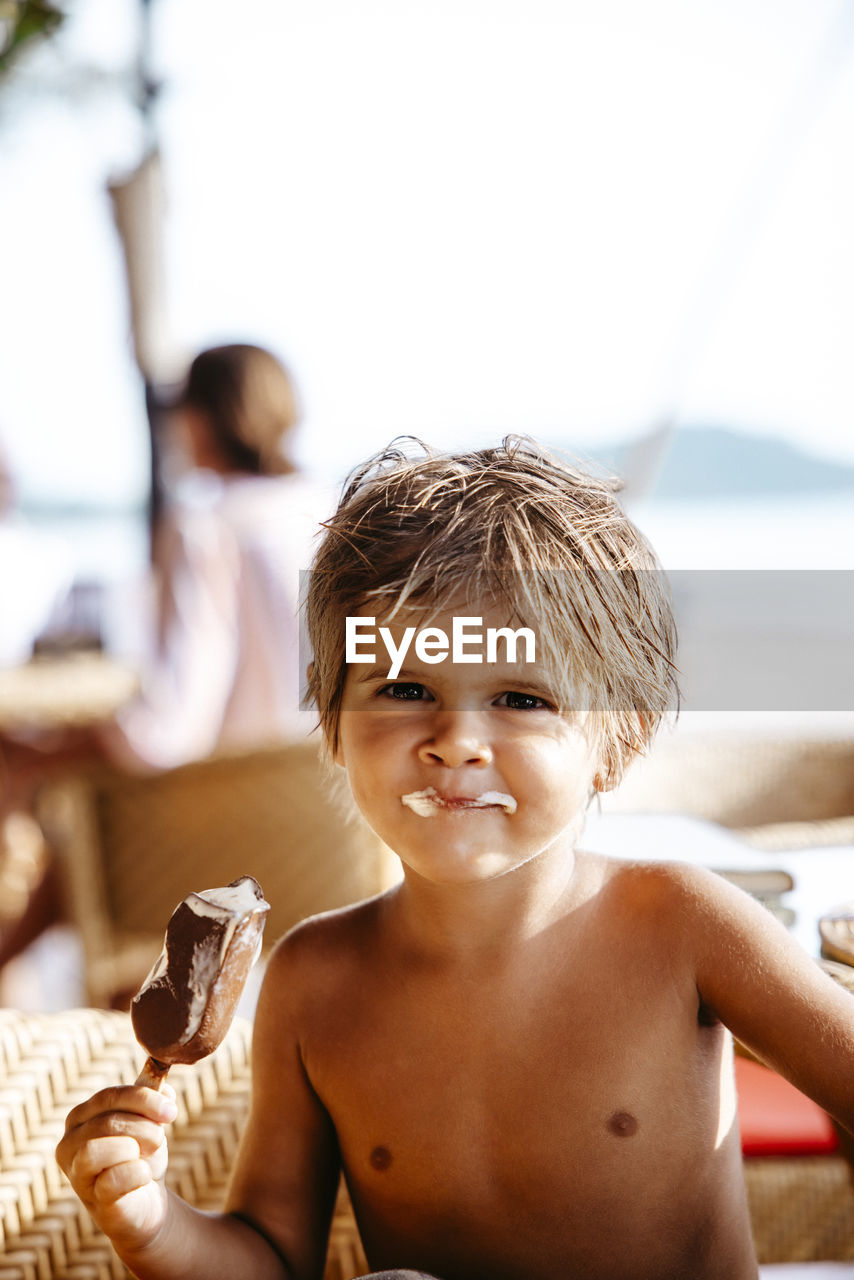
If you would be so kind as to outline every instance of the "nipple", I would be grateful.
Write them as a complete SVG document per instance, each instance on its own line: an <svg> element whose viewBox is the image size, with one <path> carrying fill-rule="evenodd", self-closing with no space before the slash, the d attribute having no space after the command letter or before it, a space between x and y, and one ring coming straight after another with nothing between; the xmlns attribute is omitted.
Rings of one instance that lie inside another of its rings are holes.
<svg viewBox="0 0 854 1280"><path fill-rule="evenodd" d="M370 1163L373 1168L378 1171L384 1171L388 1169L392 1163L393 1159L391 1152L386 1147L379 1145L373 1149L370 1155Z"/></svg>
<svg viewBox="0 0 854 1280"><path fill-rule="evenodd" d="M638 1120L631 1113L624 1111L617 1111L611 1115L606 1123L606 1127L615 1137L631 1137L637 1133L639 1126Z"/></svg>

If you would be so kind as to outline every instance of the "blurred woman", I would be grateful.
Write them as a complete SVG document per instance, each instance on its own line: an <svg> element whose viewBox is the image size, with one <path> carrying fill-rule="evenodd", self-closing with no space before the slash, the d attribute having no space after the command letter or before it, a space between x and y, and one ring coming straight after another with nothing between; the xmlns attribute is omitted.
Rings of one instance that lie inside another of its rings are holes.
<svg viewBox="0 0 854 1280"><path fill-rule="evenodd" d="M313 729L313 716L299 709L306 657L300 655L299 598L301 573L310 563L313 537L335 500L297 470L291 450L299 415L296 397L287 369L269 352L253 345L233 344L204 350L193 361L181 393L171 409L173 443L190 467L167 503L154 540L155 605L135 649L140 671L141 693L111 722L91 729L50 732L43 740L36 734L0 736L0 868L2 872L4 821L19 819L31 810L34 792L44 780L103 757L131 772L165 769L223 750L247 749L301 736ZM14 918L0 920L0 970L65 912L54 860L47 861Z"/></svg>
<svg viewBox="0 0 854 1280"><path fill-rule="evenodd" d="M108 756L128 768L167 768L217 751L261 745L303 734L312 726L300 704L301 670L298 615L300 571L308 568L314 535L332 500L298 470L291 452L300 409L288 370L268 350L243 343L208 348L195 358L172 412L174 427L192 469L168 503L154 542L158 603L147 650L141 656L142 692L100 736Z"/></svg>

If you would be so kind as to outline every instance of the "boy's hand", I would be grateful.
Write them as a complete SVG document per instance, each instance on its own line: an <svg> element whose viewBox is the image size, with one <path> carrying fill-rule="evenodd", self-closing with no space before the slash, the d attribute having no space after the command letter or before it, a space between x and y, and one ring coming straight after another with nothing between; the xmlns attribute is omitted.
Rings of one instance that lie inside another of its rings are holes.
<svg viewBox="0 0 854 1280"><path fill-rule="evenodd" d="M56 1149L57 1161L98 1226L120 1251L135 1252L153 1243L166 1219L167 1198L164 1180L167 1164L167 1147L164 1126L174 1120L177 1113L172 1087L164 1083L162 1093L139 1085L104 1089L69 1112L64 1135Z"/></svg>

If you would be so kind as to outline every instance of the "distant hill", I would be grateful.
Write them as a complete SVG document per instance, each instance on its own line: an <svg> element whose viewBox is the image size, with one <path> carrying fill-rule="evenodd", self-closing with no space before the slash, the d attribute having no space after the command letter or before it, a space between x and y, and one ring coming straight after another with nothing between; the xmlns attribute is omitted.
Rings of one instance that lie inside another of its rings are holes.
<svg viewBox="0 0 854 1280"><path fill-rule="evenodd" d="M676 431L665 443L663 455L658 454L655 432L645 439L584 451L585 455L623 476L631 490L633 477L647 496L659 498L716 498L732 496L851 490L854 500L854 465L825 459L780 438L713 426L687 426Z"/></svg>

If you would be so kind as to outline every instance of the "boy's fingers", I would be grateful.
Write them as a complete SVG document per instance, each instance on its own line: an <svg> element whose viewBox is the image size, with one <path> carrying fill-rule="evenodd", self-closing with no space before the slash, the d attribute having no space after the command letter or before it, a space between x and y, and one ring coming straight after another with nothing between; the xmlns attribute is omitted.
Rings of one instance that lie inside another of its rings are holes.
<svg viewBox="0 0 854 1280"><path fill-rule="evenodd" d="M139 1159L132 1159L111 1166L98 1175L94 1182L92 1199L95 1206L100 1207L110 1205L123 1196L148 1184L154 1179L147 1161Z"/></svg>
<svg viewBox="0 0 854 1280"><path fill-rule="evenodd" d="M145 1087L136 1085L111 1087L102 1090L71 1110L66 1120L66 1132L80 1126L96 1116L108 1113L127 1113L140 1116L159 1124L169 1123L175 1119L177 1112L174 1096Z"/></svg>
<svg viewBox="0 0 854 1280"><path fill-rule="evenodd" d="M131 1136L139 1145L141 1154L146 1157L157 1150L166 1140L165 1129L160 1125L127 1113L111 1113L87 1124L82 1131L83 1136L87 1136L91 1133L91 1138Z"/></svg>
<svg viewBox="0 0 854 1280"><path fill-rule="evenodd" d="M103 1138L126 1136L132 1138L137 1144L137 1154L146 1157L154 1154L164 1142L163 1125L172 1121L178 1113L174 1098L143 1086L110 1087L100 1091L71 1110L66 1118L65 1132L56 1149L56 1158L61 1167L70 1177L72 1163L76 1160L79 1149L89 1142Z"/></svg>
<svg viewBox="0 0 854 1280"><path fill-rule="evenodd" d="M103 1143L126 1141L133 1144L134 1156L151 1157L162 1148L167 1140L163 1126L127 1113L111 1113L98 1116L69 1130L60 1141L56 1149L56 1160L71 1178L74 1170L80 1168L85 1153L90 1150L94 1153L114 1148L102 1147ZM109 1163L129 1157L125 1156L115 1156ZM93 1154L89 1160L100 1160L100 1154ZM115 1150L126 1151L130 1148L118 1146Z"/></svg>
<svg viewBox="0 0 854 1280"><path fill-rule="evenodd" d="M72 1157L68 1171L69 1176L75 1186L83 1190L92 1186L104 1171L116 1165L128 1162L139 1163L141 1159L139 1144L130 1136L109 1136L91 1140L79 1148Z"/></svg>
<svg viewBox="0 0 854 1280"><path fill-rule="evenodd" d="M150 1155L143 1157L151 1170L152 1176L156 1181L164 1178L168 1167L168 1150L167 1143L164 1141L159 1149Z"/></svg>

